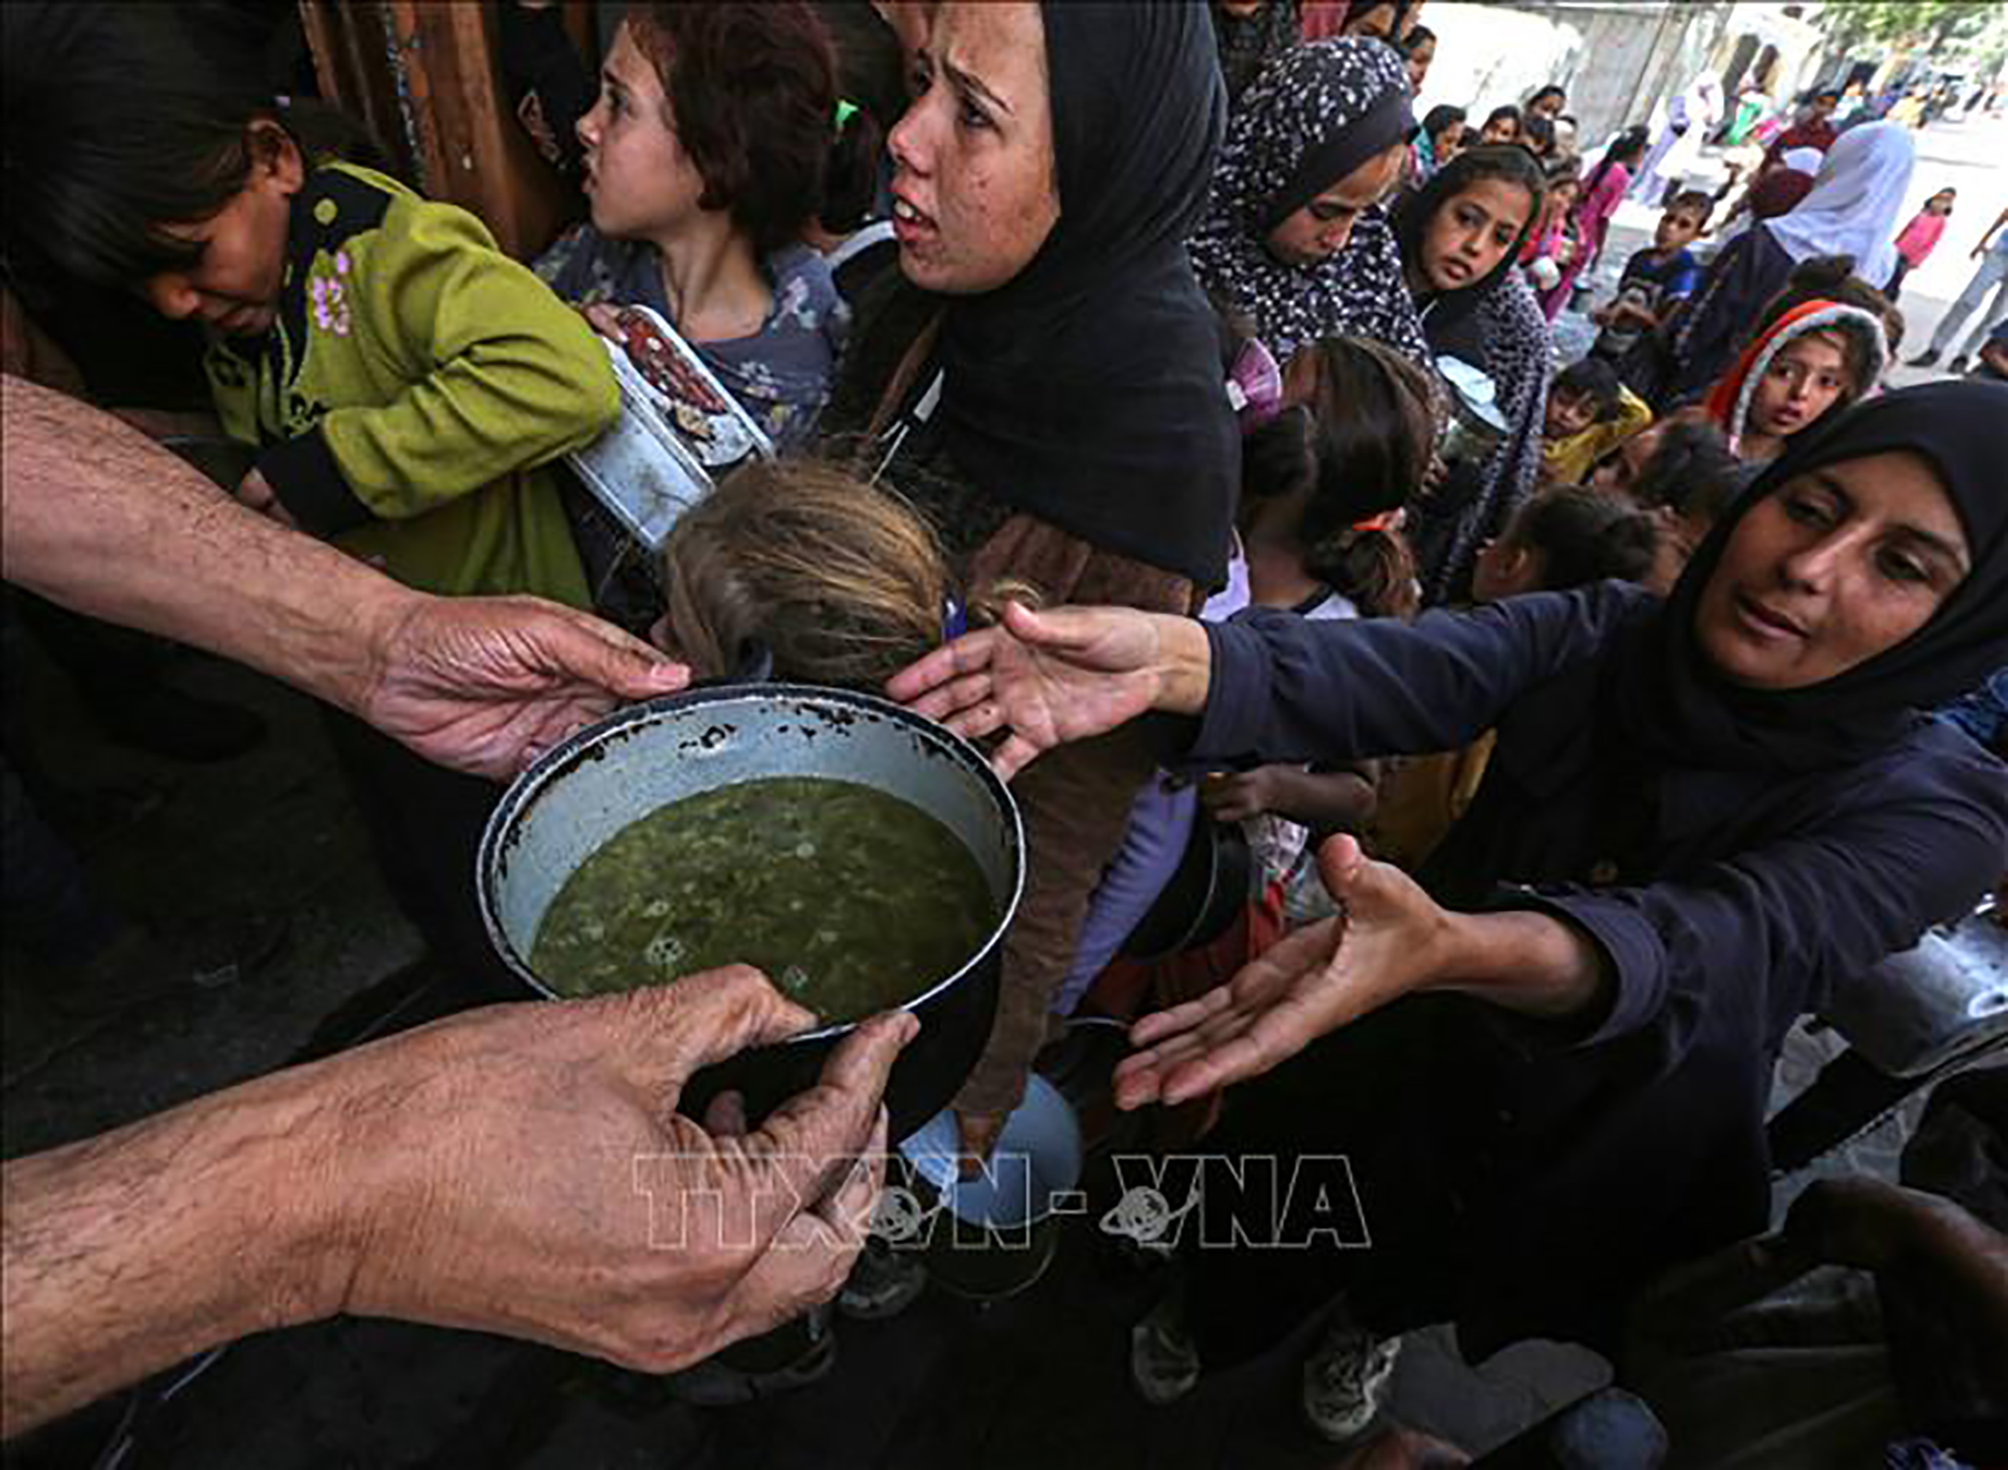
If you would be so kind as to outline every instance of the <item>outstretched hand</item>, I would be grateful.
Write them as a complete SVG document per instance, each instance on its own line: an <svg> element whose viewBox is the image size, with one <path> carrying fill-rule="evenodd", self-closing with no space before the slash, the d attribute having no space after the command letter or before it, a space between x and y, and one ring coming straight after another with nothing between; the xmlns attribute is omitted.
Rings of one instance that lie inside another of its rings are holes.
<svg viewBox="0 0 2008 1470"><path fill-rule="evenodd" d="M1153 1102L1174 1105L1272 1069L1320 1037L1437 978L1443 966L1445 914L1413 880L1392 865L1369 860L1352 837L1335 836L1317 853L1320 877L1342 911L1340 916L1296 930L1236 975L1232 981L1191 1002L1143 1017L1131 1030L1131 1041L1141 1049L1120 1064L1115 1074L1117 1106L1127 1110Z"/></svg>
<svg viewBox="0 0 2008 1470"><path fill-rule="evenodd" d="M690 672L634 637L585 613L535 597L424 598L392 624L373 650L372 669L357 713L377 728L442 766L505 780L574 731L625 703L673 693L687 686Z"/></svg>
<svg viewBox="0 0 2008 1470"><path fill-rule="evenodd" d="M1204 633L1198 631L1200 672L1197 701L1189 694L1190 637L1173 632L1189 621L1120 608L1059 609L1038 613L1011 602L1000 624L963 636L901 671L887 686L890 696L972 740L1009 730L991 764L1006 779L1055 746L1107 733L1150 709L1204 704ZM1184 658L1166 644L1173 639L1187 645Z"/></svg>

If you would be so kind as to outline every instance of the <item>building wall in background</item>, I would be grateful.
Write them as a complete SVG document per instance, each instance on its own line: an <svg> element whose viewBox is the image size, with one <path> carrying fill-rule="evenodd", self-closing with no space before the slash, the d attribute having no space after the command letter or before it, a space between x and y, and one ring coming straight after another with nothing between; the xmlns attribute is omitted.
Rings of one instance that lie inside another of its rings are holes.
<svg viewBox="0 0 2008 1470"><path fill-rule="evenodd" d="M1520 102L1545 82L1558 82L1570 92L1568 112L1579 120L1579 145L1587 154L1628 124L1645 123L1711 61L1741 6L1714 0L1509 0L1505 3L1471 3L1467 0L1431 0L1423 20L1439 37L1437 58L1424 90L1422 108L1446 102L1468 107L1474 125L1495 105Z"/></svg>

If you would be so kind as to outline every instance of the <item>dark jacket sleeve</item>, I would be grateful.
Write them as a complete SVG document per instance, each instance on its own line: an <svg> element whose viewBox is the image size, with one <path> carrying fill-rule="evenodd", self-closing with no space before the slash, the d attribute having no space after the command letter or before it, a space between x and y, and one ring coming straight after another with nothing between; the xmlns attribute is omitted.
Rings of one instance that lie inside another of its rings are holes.
<svg viewBox="0 0 2008 1470"><path fill-rule="evenodd" d="M1765 844L1641 887L1592 889L1566 886L1508 890L1502 905L1537 909L1571 919L1591 935L1609 958L1616 982L1610 1008L1586 1045L1659 1023L1666 1060L1678 1058L1709 1008L1735 1007L1732 1029L1747 1036L1777 1038L1797 1015L1820 1006L1834 985L1915 944L1929 926L1965 915L1983 890L2000 880L2008 852L2008 769L1955 732L1931 728L1867 772L1835 779L1827 804L1833 814Z"/></svg>
<svg viewBox="0 0 2008 1470"><path fill-rule="evenodd" d="M1328 761L1430 753L1462 747L1494 724L1523 693L1578 664L1599 657L1613 638L1656 604L1651 594L1626 583L1606 582L1593 588L1512 598L1466 612L1429 611L1411 625L1394 620L1310 621L1272 609L1253 609L1224 624L1207 624L1212 656L1212 686L1190 760L1217 764Z"/></svg>
<svg viewBox="0 0 2008 1470"><path fill-rule="evenodd" d="M1715 259L1676 339L1677 373L1669 394L1669 405L1704 394L1733 362L1759 312L1783 283L1792 262L1760 223L1730 242Z"/></svg>

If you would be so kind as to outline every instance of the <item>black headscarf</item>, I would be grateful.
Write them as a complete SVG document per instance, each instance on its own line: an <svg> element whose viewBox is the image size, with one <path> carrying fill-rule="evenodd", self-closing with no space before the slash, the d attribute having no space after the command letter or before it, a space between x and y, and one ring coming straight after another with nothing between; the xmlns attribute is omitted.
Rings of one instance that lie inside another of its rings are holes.
<svg viewBox="0 0 2008 1470"><path fill-rule="evenodd" d="M1458 154L1398 207L1393 227L1404 264L1420 262L1428 222L1458 194L1483 179L1498 178L1530 189L1532 206L1520 235L1487 275L1462 288L1417 303L1431 354L1462 360L1483 371L1495 383L1495 405L1508 425L1505 438L1470 475L1476 478L1459 510L1433 534L1418 539L1426 596L1431 603L1449 600L1464 587L1481 541L1499 533L1519 506L1533 493L1542 465L1542 436L1552 356L1548 326L1531 291L1516 269L1520 250L1541 216L1544 176L1533 156L1515 145L1489 145Z"/></svg>
<svg viewBox="0 0 2008 1470"><path fill-rule="evenodd" d="M1216 35L1220 65L1231 105L1259 73L1270 58L1301 43L1300 22L1297 0L1267 0L1257 12L1244 17L1225 12L1218 0L1210 0L1209 9Z"/></svg>
<svg viewBox="0 0 2008 1470"><path fill-rule="evenodd" d="M1048 2L1042 5L1061 217L1035 259L1012 280L988 294L948 299L941 339L945 382L940 411L946 447L957 468L981 489L1105 548L1214 586L1223 581L1238 474L1238 439L1220 363L1214 314L1191 272L1183 243L1203 211L1227 111L1209 21L1201 4Z"/></svg>
<svg viewBox="0 0 2008 1470"><path fill-rule="evenodd" d="M1617 691L1627 735L1669 762L1725 770L1815 770L1854 762L1897 739L1917 715L1972 690L2008 660L2008 460L2004 460L2002 425L2008 422L2008 386L1971 381L1945 381L1896 391L1858 404L1787 450L1720 520L1698 548L1647 635L1646 648L1616 669ZM1731 686L1709 667L1694 637L1694 621L1701 594L1737 525L1750 508L1796 477L1824 466L1895 450L1917 453L1933 464L1968 538L1971 571L1924 627L1901 643L1834 678L1799 690L1759 691Z"/></svg>
<svg viewBox="0 0 2008 1470"><path fill-rule="evenodd" d="M1440 353L1465 356L1467 360L1479 365L1483 350L1464 340L1485 298L1515 268L1528 236L1538 226L1545 186L1541 167L1531 154L1515 145L1487 145L1463 151L1435 172L1421 188L1401 201L1394 214L1394 226L1404 263L1419 262L1428 223L1449 200L1479 180L1497 178L1530 188L1533 204L1519 237L1487 275L1453 292L1440 292L1429 300L1425 328L1431 346Z"/></svg>

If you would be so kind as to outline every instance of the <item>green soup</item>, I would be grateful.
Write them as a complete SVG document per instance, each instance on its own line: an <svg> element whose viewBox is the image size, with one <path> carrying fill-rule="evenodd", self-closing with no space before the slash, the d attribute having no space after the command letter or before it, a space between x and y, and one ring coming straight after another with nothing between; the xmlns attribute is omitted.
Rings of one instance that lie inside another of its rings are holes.
<svg viewBox="0 0 2008 1470"><path fill-rule="evenodd" d="M770 778L723 787L674 802L624 828L573 872L546 913L532 945L531 967L555 992L577 996L628 989L731 963L751 963L827 1023L848 1022L905 1002L959 969L991 933L997 907L982 871L962 843L941 823L903 800L868 786L821 778Z"/></svg>

